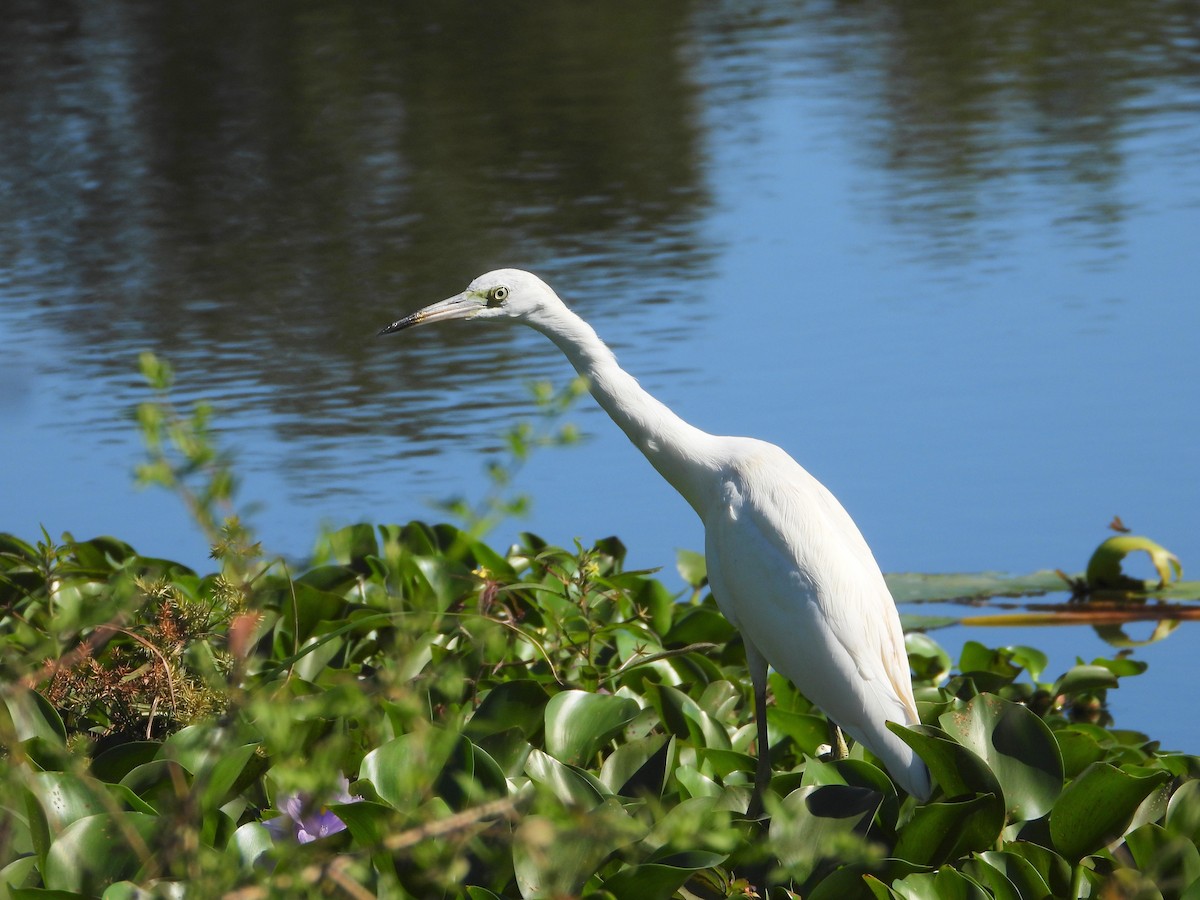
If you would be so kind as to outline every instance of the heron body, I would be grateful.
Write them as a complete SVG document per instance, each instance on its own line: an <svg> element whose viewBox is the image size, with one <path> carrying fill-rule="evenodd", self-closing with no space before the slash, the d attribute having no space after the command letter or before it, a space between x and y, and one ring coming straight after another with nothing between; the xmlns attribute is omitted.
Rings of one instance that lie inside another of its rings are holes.
<svg viewBox="0 0 1200 900"><path fill-rule="evenodd" d="M764 788L770 774L767 756L765 701L768 664L790 680L834 722L879 757L902 788L924 800L932 791L927 768L906 743L886 728L887 720L913 726L918 719L898 612L875 559L853 520L829 491L779 447L757 439L711 435L687 423L641 387L587 323L571 311L545 283L529 272L504 268L476 278L463 293L420 310L384 328L381 334L448 319L482 319L526 324L548 336L587 380L593 397L666 480L687 500L703 522L709 583L718 606L743 637L755 694L759 745L758 792Z"/></svg>

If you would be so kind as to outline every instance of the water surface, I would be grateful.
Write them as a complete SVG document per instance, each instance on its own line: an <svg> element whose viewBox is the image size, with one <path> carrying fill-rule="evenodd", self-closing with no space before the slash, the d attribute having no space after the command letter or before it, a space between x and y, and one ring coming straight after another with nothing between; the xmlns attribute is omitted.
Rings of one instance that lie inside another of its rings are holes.
<svg viewBox="0 0 1200 900"><path fill-rule="evenodd" d="M210 398L218 407L221 439L236 450L251 519L272 551L302 558L320 525L432 517L431 500L485 491L484 465L511 421L534 415L525 382L569 377L567 363L536 333L459 324L376 340L377 328L502 264L536 269L616 348L623 363L663 400L705 430L768 437L784 446L843 499L888 571L1081 570L1114 513L1200 567L1196 349L1200 334L1194 257L1200 217L1200 65L1192 2L1056 7L1010 0L982 7L899 3L436 4L276 2L194 10L140 0L50 6L25 0L0 28L0 335L0 530L118 534L145 552L204 565L207 547L171 497L133 490L137 352L150 348L177 366L179 399ZM588 436L582 447L534 455L514 484L535 498L531 519L500 527L498 544L526 527L559 544L619 534L636 566L671 566L675 548L703 545L695 517L596 408L585 400L571 416ZM1197 749L1200 715L1168 705L1193 636L1185 630L1138 654L1152 669L1119 694L1118 721ZM1053 671L1106 650L1089 631L1071 628L1020 635L941 632L951 646L968 636L1051 647Z"/></svg>

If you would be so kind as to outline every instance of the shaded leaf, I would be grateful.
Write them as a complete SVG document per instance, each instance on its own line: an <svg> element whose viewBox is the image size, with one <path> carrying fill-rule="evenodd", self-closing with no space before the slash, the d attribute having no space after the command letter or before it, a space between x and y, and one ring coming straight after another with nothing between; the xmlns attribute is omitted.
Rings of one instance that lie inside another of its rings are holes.
<svg viewBox="0 0 1200 900"><path fill-rule="evenodd" d="M1056 850L1069 860L1077 860L1102 848L1123 834L1141 803L1155 788L1170 779L1169 773L1163 772L1146 775L1133 775L1106 763L1093 763L1064 790L1049 817L1050 833Z"/></svg>

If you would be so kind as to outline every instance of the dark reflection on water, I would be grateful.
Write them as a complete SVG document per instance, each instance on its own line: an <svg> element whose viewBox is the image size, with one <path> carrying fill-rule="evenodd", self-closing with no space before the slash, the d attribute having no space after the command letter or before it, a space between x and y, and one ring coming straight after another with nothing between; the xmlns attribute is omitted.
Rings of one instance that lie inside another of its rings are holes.
<svg viewBox="0 0 1200 900"><path fill-rule="evenodd" d="M429 387L454 371L468 376L529 368L507 340L491 338L444 363L435 353L384 355L368 345L377 328L403 309L438 299L482 271L500 264L620 272L620 295L652 264L682 276L704 265L692 229L705 207L692 88L679 57L686 7L678 3L623 3L619 15L583 4L253 3L221 8L151 2L30 4L9 17L1 35L0 177L8 200L0 234L0 263L6 271L4 318L18 328L64 330L74 346L71 356L48 364L77 376L119 378L130 371L134 349L149 345L177 363L193 389L272 419L287 440L379 430L381 417L368 411L403 386L412 401L402 429L418 441L436 438L438 422L424 418ZM426 347L464 339L462 331L430 334Z"/></svg>

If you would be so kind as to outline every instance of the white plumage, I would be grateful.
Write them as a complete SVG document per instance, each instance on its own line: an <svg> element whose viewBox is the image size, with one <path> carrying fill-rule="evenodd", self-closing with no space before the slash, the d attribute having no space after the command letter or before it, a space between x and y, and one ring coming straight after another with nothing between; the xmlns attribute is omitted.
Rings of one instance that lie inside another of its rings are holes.
<svg viewBox="0 0 1200 900"><path fill-rule="evenodd" d="M709 583L718 606L743 637L755 692L760 757L755 793L765 788L770 775L766 739L765 692L768 663L791 681L834 722L878 756L901 786L922 800L932 791L927 768L906 744L885 727L886 720L911 726L918 720L898 613L875 559L854 522L831 493L779 447L756 439L710 435L688 424L639 386L586 322L570 311L547 285L529 272L504 268L476 278L464 292L397 321L380 333L448 319L481 319L525 323L549 337L588 380L591 394L668 482L687 500L703 521Z"/></svg>

